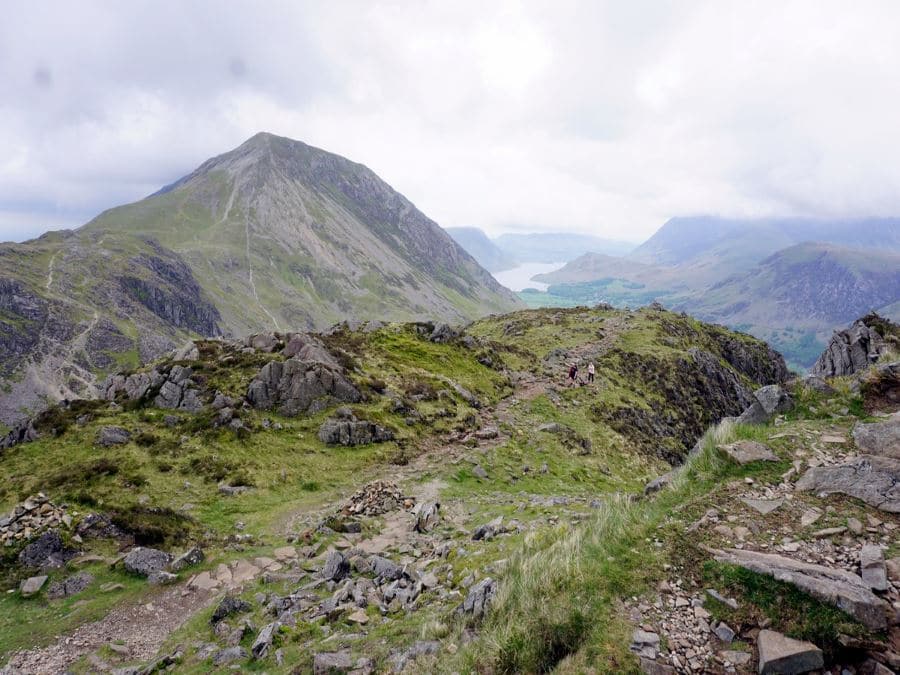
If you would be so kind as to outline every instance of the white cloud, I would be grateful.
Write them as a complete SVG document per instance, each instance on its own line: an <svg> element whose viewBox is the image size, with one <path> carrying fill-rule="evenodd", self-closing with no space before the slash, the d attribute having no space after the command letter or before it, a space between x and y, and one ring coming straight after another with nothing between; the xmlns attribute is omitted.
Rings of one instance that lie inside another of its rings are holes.
<svg viewBox="0 0 900 675"><path fill-rule="evenodd" d="M51 227L79 225L104 208L142 197L262 129L291 136L366 163L442 225L477 225L495 234L508 229L575 230L631 239L646 237L669 216L701 213L735 215L900 214L900 129L894 120L900 99L900 6L890 2L604 2L565 0L558 2L429 2L253 3L173 2L20 4L7 10L0 31L0 238L24 239Z"/></svg>

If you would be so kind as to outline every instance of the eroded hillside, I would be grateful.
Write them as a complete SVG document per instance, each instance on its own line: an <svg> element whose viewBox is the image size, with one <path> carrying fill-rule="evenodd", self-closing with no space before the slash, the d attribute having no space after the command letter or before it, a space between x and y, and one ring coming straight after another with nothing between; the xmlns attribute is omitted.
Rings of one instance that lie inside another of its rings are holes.
<svg viewBox="0 0 900 675"><path fill-rule="evenodd" d="M109 379L104 400L53 408L15 436L26 440L2 451L3 506L21 505L0 528L13 544L4 549L3 577L13 592L0 598L0 644L13 672L79 672L149 663L187 673L241 667L277 672L495 671L638 671L641 660L629 648L636 623L663 638L653 653L661 669L675 657L724 668L719 645L687 654L677 631L653 615L653 589L666 580L679 610L704 583L729 593L739 583L722 577L701 545L768 546L768 529L737 509L740 497L764 499L794 459L811 467L824 433L845 439L831 444L852 453L852 422L869 415L860 395L845 387L828 393L796 388L790 412L777 384L788 377L782 360L761 341L654 307L635 312L579 308L522 312L478 321L461 332L430 324L374 324L322 334L262 334L241 341L203 340L162 362ZM766 441L776 462L734 466L714 447L739 437ZM654 498L637 500L647 482L686 462L685 468ZM566 372L571 363L596 363L596 382L567 385ZM718 437L696 445L707 426L737 416ZM716 605L708 612L740 632L746 627ZM790 632L793 619L773 613L769 627ZM724 531L732 514L751 532ZM714 505L718 514L683 534ZM730 649L754 654L750 637ZM761 615L749 613L746 628Z"/></svg>

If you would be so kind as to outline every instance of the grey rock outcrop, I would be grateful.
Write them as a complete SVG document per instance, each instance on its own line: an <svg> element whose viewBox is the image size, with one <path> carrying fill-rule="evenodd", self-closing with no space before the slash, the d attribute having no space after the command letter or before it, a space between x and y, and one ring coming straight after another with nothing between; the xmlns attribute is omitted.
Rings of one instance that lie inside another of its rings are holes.
<svg viewBox="0 0 900 675"><path fill-rule="evenodd" d="M353 446L384 442L393 440L394 436L392 431L372 422L365 420L359 420L355 418L349 419L331 419L324 422L318 432L318 438L324 443L331 445Z"/></svg>
<svg viewBox="0 0 900 675"><path fill-rule="evenodd" d="M873 590L880 591L886 591L888 588L888 581L883 550L879 546L872 544L865 544L861 549L859 555L860 571L860 575L864 583Z"/></svg>
<svg viewBox="0 0 900 675"><path fill-rule="evenodd" d="M722 451L738 464L743 465L757 461L762 461L771 462L778 461L778 457L774 453L769 447L759 442L747 440L743 440L718 447Z"/></svg>
<svg viewBox="0 0 900 675"><path fill-rule="evenodd" d="M48 588L47 595L48 599L58 599L71 596L79 593L83 591L94 581L94 577L90 574L86 572L79 572L63 580L55 582Z"/></svg>
<svg viewBox="0 0 900 675"><path fill-rule="evenodd" d="M347 378L338 370L318 362L309 362L293 358L283 361L274 361L265 365L248 387L247 400L258 409L277 409L280 414L291 416L320 409L333 402L357 403L363 398L360 393Z"/></svg>
<svg viewBox="0 0 900 675"><path fill-rule="evenodd" d="M758 637L759 665L758 672L762 675L797 675L819 669L824 666L824 658L822 650L811 643L790 638L771 630L761 630Z"/></svg>
<svg viewBox="0 0 900 675"><path fill-rule="evenodd" d="M136 547L130 551L124 558L123 563L125 570L130 573L146 577L155 572L165 569L172 562L172 557L169 553L156 549L145 547Z"/></svg>
<svg viewBox="0 0 900 675"><path fill-rule="evenodd" d="M883 630L887 624L886 611L888 607L885 602L872 593L861 577L844 570L793 560L783 556L736 549L714 552L717 561L739 566L754 572L767 575L784 582L789 583L819 600L837 607L856 619L872 630Z"/></svg>
<svg viewBox="0 0 900 675"><path fill-rule="evenodd" d="M857 446L862 453L900 459L900 413L896 413L890 419L876 423L858 423L854 428L852 434Z"/></svg>
<svg viewBox="0 0 900 675"><path fill-rule="evenodd" d="M39 576L29 577L21 582L19 591L22 597L31 597L39 593L49 578L47 575L41 575Z"/></svg>
<svg viewBox="0 0 900 675"><path fill-rule="evenodd" d="M105 426L100 429L97 435L96 440L97 445L104 447L108 447L125 444L130 440L131 436L130 432L123 428L118 426Z"/></svg>
<svg viewBox="0 0 900 675"><path fill-rule="evenodd" d="M857 498L872 506L891 513L900 513L900 460L888 457L870 456L866 455L838 465L811 468L796 482L796 490L811 491L822 495L841 493Z"/></svg>
<svg viewBox="0 0 900 675"><path fill-rule="evenodd" d="M258 634L251 647L251 652L254 658L258 659L262 659L266 657L273 642L275 636L281 624L277 622L272 622L263 627Z"/></svg>
<svg viewBox="0 0 900 675"><path fill-rule="evenodd" d="M250 611L252 607L249 602L233 596L227 595L218 605L211 616L210 623L215 624L232 615Z"/></svg>
<svg viewBox="0 0 900 675"><path fill-rule="evenodd" d="M62 567L66 561L75 555L75 550L66 548L58 531L52 530L46 532L23 548L18 557L19 564L27 568L55 568Z"/></svg>
<svg viewBox="0 0 900 675"><path fill-rule="evenodd" d="M459 611L464 614L470 614L476 618L483 617L489 609L496 591L496 584L490 577L486 577L471 588Z"/></svg>
<svg viewBox="0 0 900 675"><path fill-rule="evenodd" d="M825 349L810 370L811 374L823 377L830 377L850 375L863 370L877 361L885 349L885 343L882 337L877 331L866 324L863 319L858 319L847 329L835 332Z"/></svg>
<svg viewBox="0 0 900 675"><path fill-rule="evenodd" d="M440 504L436 502L425 502L417 505L414 512L415 517L414 530L421 533L425 533L430 531L435 528L440 521Z"/></svg>
<svg viewBox="0 0 900 675"><path fill-rule="evenodd" d="M341 368L338 361L328 350L319 338L305 333L291 333L286 336L286 344L281 353L287 358L295 358L301 361L321 363L335 369Z"/></svg>
<svg viewBox="0 0 900 675"><path fill-rule="evenodd" d="M333 550L328 552L321 573L322 578L332 581L339 581L349 575L350 571L350 564L344 555L340 551Z"/></svg>
<svg viewBox="0 0 900 675"><path fill-rule="evenodd" d="M193 371L192 367L175 364L168 371L155 368L148 371L135 373L126 376L121 374L110 376L106 381L102 389L104 397L112 402L121 395L131 402L145 399L152 400L153 405L159 408L197 412L204 406L200 397L201 393L196 383L192 378Z"/></svg>

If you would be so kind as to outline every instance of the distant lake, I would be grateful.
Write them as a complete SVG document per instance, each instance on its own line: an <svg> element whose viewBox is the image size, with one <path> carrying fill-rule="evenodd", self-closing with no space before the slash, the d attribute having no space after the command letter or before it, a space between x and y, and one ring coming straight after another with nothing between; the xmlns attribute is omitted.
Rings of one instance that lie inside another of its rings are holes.
<svg viewBox="0 0 900 675"><path fill-rule="evenodd" d="M501 272L492 273L498 282L509 289L516 292L529 288L534 288L541 291L545 291L549 284L531 281L531 277L539 274L551 272L561 268L566 263L560 262L558 263L524 263L512 269Z"/></svg>

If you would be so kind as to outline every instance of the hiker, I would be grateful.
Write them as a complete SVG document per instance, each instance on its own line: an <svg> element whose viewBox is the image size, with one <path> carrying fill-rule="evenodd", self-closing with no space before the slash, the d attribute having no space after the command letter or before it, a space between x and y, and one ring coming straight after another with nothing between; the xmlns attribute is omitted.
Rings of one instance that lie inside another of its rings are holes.
<svg viewBox="0 0 900 675"><path fill-rule="evenodd" d="M588 377L588 382L593 384L595 377L595 366L593 362L589 362L587 369Z"/></svg>
<svg viewBox="0 0 900 675"><path fill-rule="evenodd" d="M568 377L571 381L571 386L575 386L578 369L577 364L572 363L569 370Z"/></svg>

